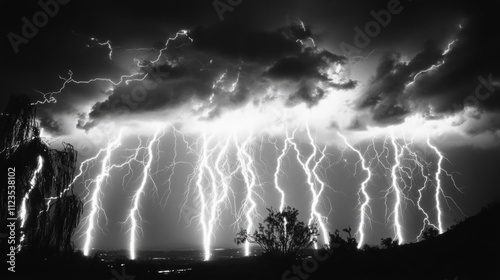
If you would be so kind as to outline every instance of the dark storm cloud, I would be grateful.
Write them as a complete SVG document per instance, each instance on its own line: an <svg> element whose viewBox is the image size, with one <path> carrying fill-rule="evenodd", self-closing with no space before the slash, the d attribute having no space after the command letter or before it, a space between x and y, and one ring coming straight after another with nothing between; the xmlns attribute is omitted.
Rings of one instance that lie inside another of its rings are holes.
<svg viewBox="0 0 500 280"><path fill-rule="evenodd" d="M488 115L480 114L474 117L478 120L477 121L474 125L475 126L469 126L465 128L465 132L469 134L470 135L477 135L481 134L485 132L491 133L493 134L497 132L500 127L500 118L498 118L498 115ZM497 140L500 140L500 137L497 137Z"/></svg>
<svg viewBox="0 0 500 280"><path fill-rule="evenodd" d="M305 102L309 106L313 106L317 104L325 95L325 91L319 87L315 87L315 83L308 83L306 82L301 85L299 89L288 98L287 105L290 106L294 106L303 102Z"/></svg>
<svg viewBox="0 0 500 280"><path fill-rule="evenodd" d="M287 105L291 106L303 103L314 107L326 94L329 89L348 90L356 87L356 82L352 80L342 83L334 83L324 72L336 64L344 64L346 58L327 51L305 47L297 40L310 37L313 32L294 21L290 26L279 28L274 31L256 31L244 26L224 25L220 24L207 28L203 27L197 28L188 35L194 40L189 44L181 44L177 42L165 54L170 60L156 66L154 71L163 73L164 77L158 78L154 73L144 81L134 82L118 86L106 100L95 104L89 114L84 119L80 118L77 128L89 129L105 119L119 117L125 113L141 114L173 108L186 104L191 101L206 101L211 96L209 118L217 117L225 110L235 108L245 103L252 97L260 97L272 83L287 83L289 89ZM136 94L138 87L142 92L135 102L129 100ZM204 64L196 57L209 57L211 62ZM155 87L149 89L143 83L154 83ZM152 71L144 68L144 72Z"/></svg>
<svg viewBox="0 0 500 280"><path fill-rule="evenodd" d="M88 116L81 116L77 128L88 129L98 124L99 121L112 118L127 116L131 113L138 114L146 112L151 112L173 107L189 100L194 97L201 98L205 98L211 94L212 84L216 77L215 75L216 71L202 71L199 66L195 61L189 61L174 66L166 64L161 64L153 68L142 68L143 73L147 73L150 75L143 81L135 81L131 82L127 85L121 85L115 88L110 96L104 101L94 104ZM84 121L84 119L88 117L90 121Z"/></svg>
<svg viewBox="0 0 500 280"><path fill-rule="evenodd" d="M315 78L324 81L328 80L327 76L319 71L323 70L335 63L345 64L346 57L338 56L327 51L316 52L310 48L306 48L304 51L295 56L284 57L278 60L266 73L267 76L276 79L281 79L296 80L304 78Z"/></svg>
<svg viewBox="0 0 500 280"><path fill-rule="evenodd" d="M298 90L291 94L288 98L286 105L289 106L293 106L304 103L309 107L315 106L325 97L327 89L346 90L352 89L357 85L356 81L350 80L344 83L335 83L331 82L327 83L321 83L322 79L311 79L305 80L303 79L299 81L299 86ZM320 82L324 87L317 86Z"/></svg>
<svg viewBox="0 0 500 280"><path fill-rule="evenodd" d="M408 84L413 81L413 77L421 71L427 69L438 62L442 57L443 50L436 48L434 43L428 42L424 45L424 49L419 53L408 63L401 62L401 55L396 53L387 53L382 57L376 73L371 81L368 89L360 100L358 106L361 110L368 108L372 111L374 120L383 123L398 123L403 121L405 115L410 114L410 100L404 96L405 90Z"/></svg>
<svg viewBox="0 0 500 280"><path fill-rule="evenodd" d="M216 55L235 60L241 60L253 62L269 63L284 55L299 53L302 47L292 38L287 38L285 30L266 31L256 31L245 25L232 25L218 24L207 28L205 27L199 27L192 31L193 47L208 54Z"/></svg>
<svg viewBox="0 0 500 280"><path fill-rule="evenodd" d="M374 20L370 10L378 11L386 8L388 0L349 2L293 1L248 1L224 15L225 21L221 23L210 1L148 1L132 6L129 2L105 1L71 2L15 56L7 56L7 68L23 75L10 75L6 91L11 92L15 89L28 93L33 100L41 97L31 89L46 91L58 90L62 82L56 78L70 69L74 71L76 79L88 79L94 77L119 77L125 70L106 58L108 53L106 46L85 47L91 35L105 42L108 38L116 48L117 55L124 49L139 47L163 47L165 38L180 29L189 29L194 42L189 48L171 48L168 55L189 58L194 56L204 63L213 58L215 63L223 62L206 70L206 78L192 71L203 66L187 65L186 61L178 62L168 78L162 81L158 87L147 91L147 99L127 110L140 113L176 106L192 98L206 99L210 96L213 83L227 67L233 78L240 64L252 64L256 69L243 69L237 88L225 98L215 99L220 104L229 107L246 102L252 94L263 89L261 77L265 77L269 83L282 80L289 81L296 77L294 88L288 94L288 105L303 102L314 106L325 94L325 87L336 89L351 89L357 85L353 80L339 85L325 79L321 72L305 64L302 73L293 70L294 61L305 55L304 48L298 41L313 37L318 44L333 49L343 41L352 43L354 27L364 28L365 24ZM357 105L359 110L370 111L376 123L397 123L413 112L427 112L431 106L434 113L445 114L462 109L467 99L481 82L478 77L499 82L500 76L498 69L499 31L494 1L420 1L402 2L404 9L400 14L393 16L389 25L381 29L380 35L372 38L369 47L364 48L362 54L367 54L374 48L405 53L414 46L424 44L419 54L406 65L398 61L397 57L385 57L363 98ZM72 86L61 93L57 103L48 105L54 114L64 114L69 111L78 111L79 105L98 100L88 116L93 122L115 116L111 108L112 102L128 96L137 82L127 86L119 87L107 98L97 84ZM12 18L6 21L6 30L19 32L22 23L18 20L23 16L29 16L39 9L34 1L32 7L12 1L6 4ZM478 102L480 110L498 111L500 97L498 84L490 86L496 89L489 97ZM442 59L446 62L438 69L420 76L417 82L408 89L403 88L416 72ZM438 56L450 40L457 37L459 41L445 57ZM464 27L456 37L453 30L460 21ZM291 69L279 69L280 63L289 63ZM277 76L272 78L265 75L266 71L275 71ZM216 115L224 111L220 108L211 112ZM81 126L85 126L84 118L80 118ZM323 83L323 87L316 87L316 83ZM482 94L488 93L483 86ZM298 19L304 20L305 26Z"/></svg>
<svg viewBox="0 0 500 280"><path fill-rule="evenodd" d="M466 21L458 36L458 40L450 52L446 55L445 63L441 68L430 75L423 76L410 92L414 98L420 101L425 105L429 104L434 108L435 112L444 113L460 110L466 105L471 105L485 111L500 111L500 88L498 84L500 77L500 38L496 34L500 34L498 22L490 10L489 14L483 14L471 17ZM476 100L477 102L471 102L467 100Z"/></svg>
<svg viewBox="0 0 500 280"><path fill-rule="evenodd" d="M358 109L368 109L371 113L374 121L381 124L401 123L407 115L419 112L430 115L452 113L463 109L465 105L473 105L481 110L496 111L500 110L500 97L493 92L498 91L498 81L500 77L499 56L500 42L498 37L491 34L498 34L500 30L493 17L471 14L463 24L463 28L448 41L441 42L442 48L437 47L437 42L427 41L420 52L407 63L401 61L401 56L397 53L386 54L380 61L377 71L358 104ZM440 64L440 66L418 76L415 83L410 86L405 86L413 81L416 73ZM444 50L452 39L457 39L449 52L443 55ZM479 86L482 99L474 97L475 91Z"/></svg>
<svg viewBox="0 0 500 280"><path fill-rule="evenodd" d="M336 55L327 51L316 51L311 48L305 48L302 52L297 55L284 57L276 61L263 75L277 81L285 80L289 82L299 82L298 90L288 97L288 105L291 106L304 102L309 106L316 105L325 95L325 89L318 86L320 82L327 82L322 84L329 88L347 90L352 89L356 86L356 82L351 80L344 83L332 83L325 72L330 67L335 64L345 64L346 58L343 56Z"/></svg>

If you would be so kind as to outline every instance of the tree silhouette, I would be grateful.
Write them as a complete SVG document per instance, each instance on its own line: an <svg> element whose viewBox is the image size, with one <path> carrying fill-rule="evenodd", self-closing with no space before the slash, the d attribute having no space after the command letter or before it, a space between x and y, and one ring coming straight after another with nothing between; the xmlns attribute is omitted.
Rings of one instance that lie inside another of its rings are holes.
<svg viewBox="0 0 500 280"><path fill-rule="evenodd" d="M269 213L263 224L259 222L259 227L253 234L249 234L246 229L242 229L237 235L235 241L238 245L246 242L257 243L265 252L278 257L292 259L301 251L308 248L317 241L318 231L316 224L308 225L297 219L298 214L298 210L287 206L282 212L276 211L272 208L267 209Z"/></svg>
<svg viewBox="0 0 500 280"><path fill-rule="evenodd" d="M358 244L355 238L353 237L351 232L352 230L350 226L347 227L342 230L348 235L346 239L344 239L340 236L340 232L337 228L333 234L330 233L330 245L329 243L330 248L342 250L354 251L357 250L357 246Z"/></svg>
<svg viewBox="0 0 500 280"><path fill-rule="evenodd" d="M79 222L80 216L83 210L83 202L73 193L73 189L65 189L72 183L77 160L77 154L72 145L63 142L61 151L53 149L40 137L40 129L36 119L36 106L31 104L27 96L23 95L13 95L5 109L0 115L0 150L2 154L0 161L1 166L17 167L15 201L19 203L26 201L25 208L26 212L24 225L20 229L25 240L20 243L21 234L16 235L16 244L21 244L23 251L64 252L73 252L73 245L71 239ZM7 209L7 185L0 185L0 208ZM6 224L7 216L7 211L1 211L0 216L0 221ZM35 173L40 158L44 161L39 173ZM50 207L48 207L48 198L56 198L51 200ZM35 186L30 182L34 178Z"/></svg>
<svg viewBox="0 0 500 280"><path fill-rule="evenodd" d="M393 238L389 237L387 238L381 238L381 247L386 249L393 248L398 246L398 241L397 239L393 240Z"/></svg>
<svg viewBox="0 0 500 280"><path fill-rule="evenodd" d="M439 235L439 231L436 228L432 227L427 227L424 231L422 235L422 237L424 240L428 240L434 238Z"/></svg>

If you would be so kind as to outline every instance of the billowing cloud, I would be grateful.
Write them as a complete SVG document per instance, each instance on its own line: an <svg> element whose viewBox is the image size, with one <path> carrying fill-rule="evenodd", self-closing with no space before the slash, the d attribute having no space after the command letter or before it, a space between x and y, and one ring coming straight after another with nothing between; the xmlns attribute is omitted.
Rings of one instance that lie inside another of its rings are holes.
<svg viewBox="0 0 500 280"><path fill-rule="evenodd" d="M440 118L457 113L469 107L473 107L480 114L486 114L500 111L500 68L497 63L500 59L498 50L499 44L498 39L494 40L483 34L492 34L498 29L491 18L472 15L460 27L449 41L438 43L434 41L427 41L416 55L408 61L404 61L402 53L385 53L380 60L376 72L372 77L366 89L357 102L357 108L364 111L368 111L371 116L371 121L377 125L397 124L404 122L406 117L417 114L425 115L429 119ZM497 123L490 123L486 127L500 129Z"/></svg>
<svg viewBox="0 0 500 280"><path fill-rule="evenodd" d="M192 44L179 43L165 54L166 60L156 63L154 67L150 65L140 68L141 74L149 74L144 80L134 81L116 86L109 97L105 100L94 104L90 112L78 121L78 128L89 129L106 119L116 119L130 114L137 115L170 110L185 105L190 105L188 109L201 118L215 118L225 110L233 109L243 105L252 100L260 102L281 98L284 105L290 106L305 103L309 106L315 106L331 90L349 90L355 88L356 80L334 81L331 76L334 68L345 63L347 58L319 48L304 46L299 40L312 36L312 32L304 26L293 23L292 25L269 32L260 32L238 26L216 26L208 28L197 28L189 34ZM146 60L142 64L149 64Z"/></svg>

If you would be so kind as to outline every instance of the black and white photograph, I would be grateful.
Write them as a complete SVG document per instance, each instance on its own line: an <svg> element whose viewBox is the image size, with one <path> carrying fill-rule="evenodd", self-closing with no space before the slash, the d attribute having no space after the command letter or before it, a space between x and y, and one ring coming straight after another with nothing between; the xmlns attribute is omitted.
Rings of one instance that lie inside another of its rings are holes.
<svg viewBox="0 0 500 280"><path fill-rule="evenodd" d="M313 279L425 279L437 280L500 279L500 2L492 0L350 0L120 0L5 0L2 10L4 76L0 96L0 193L1 217L0 246L6 279L90 279L95 280L242 279L308 280Z"/></svg>

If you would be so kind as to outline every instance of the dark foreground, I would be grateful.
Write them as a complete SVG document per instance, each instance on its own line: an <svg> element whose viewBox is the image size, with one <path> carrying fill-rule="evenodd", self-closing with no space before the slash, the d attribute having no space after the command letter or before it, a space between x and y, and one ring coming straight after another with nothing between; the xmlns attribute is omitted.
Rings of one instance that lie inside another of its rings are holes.
<svg viewBox="0 0 500 280"><path fill-rule="evenodd" d="M479 214L460 223L445 233L430 240L384 249L372 248L356 251L310 251L302 258L291 262L279 261L266 256L220 259L208 262L159 260L155 261L131 261L120 259L105 261L98 257L90 258L83 257L80 252L60 256L43 253L19 254L16 263L16 273L8 273L8 279L109 279L124 280L157 279L286 279L294 280L305 279L456 279L500 279L500 208L498 204L485 209Z"/></svg>

